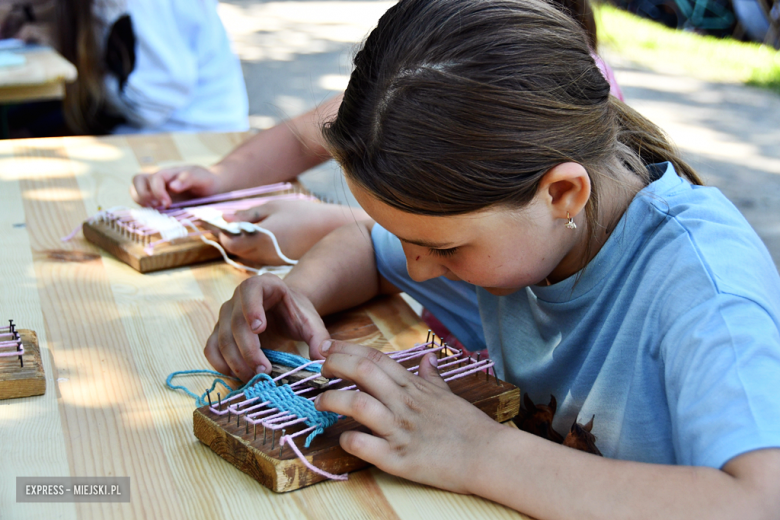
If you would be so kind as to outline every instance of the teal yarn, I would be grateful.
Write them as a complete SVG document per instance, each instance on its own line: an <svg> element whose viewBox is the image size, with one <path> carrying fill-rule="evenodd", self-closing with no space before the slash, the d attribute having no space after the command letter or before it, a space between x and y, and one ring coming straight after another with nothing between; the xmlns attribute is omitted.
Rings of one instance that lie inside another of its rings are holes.
<svg viewBox="0 0 780 520"><path fill-rule="evenodd" d="M332 412L323 412L316 409L314 403L307 398L296 395L290 385L277 386L271 377L265 374L259 374L248 383L244 390L244 394L248 399L257 398L262 402L269 401L274 408L295 414L299 418L307 418L304 422L307 426L316 428L307 437L304 445L307 449L315 437L324 432L324 429L336 423L340 415Z"/></svg>
<svg viewBox="0 0 780 520"><path fill-rule="evenodd" d="M196 406L201 407L209 403L206 399L209 392L214 391L217 384L221 384L228 392L225 397L225 399L241 392L242 389L233 390L224 380L219 377L215 378L210 388L200 396L196 395L187 388L179 385L173 385L172 381L175 377L187 375L206 375L225 376L218 372L210 370L188 370L186 371L180 371L169 374L166 380L166 386L172 390L182 390L196 400ZM230 377L230 379L238 381L238 379Z"/></svg>
<svg viewBox="0 0 780 520"><path fill-rule="evenodd" d="M261 349L269 361L273 363L293 368L297 367L310 362L312 360L297 355L279 351L263 349ZM303 369L304 370L312 372L321 372L321 363L317 363L308 366Z"/></svg>

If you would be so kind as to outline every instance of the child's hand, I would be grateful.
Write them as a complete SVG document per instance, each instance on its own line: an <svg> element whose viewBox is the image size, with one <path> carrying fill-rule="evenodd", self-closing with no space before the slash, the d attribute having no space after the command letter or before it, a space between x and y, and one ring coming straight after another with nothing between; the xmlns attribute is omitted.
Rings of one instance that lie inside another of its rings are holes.
<svg viewBox="0 0 780 520"><path fill-rule="evenodd" d="M280 343L288 340L305 341L310 347L311 359L322 359L318 347L329 335L321 318L308 298L287 286L281 279L269 273L245 280L236 289L232 298L223 304L220 310L218 322L207 341L204 351L205 356L214 368L223 374L232 374L246 382L258 373L270 374L271 364L259 348L273 348Z"/></svg>
<svg viewBox="0 0 780 520"><path fill-rule="evenodd" d="M275 234L281 252L289 258L298 259L326 235L335 229L349 222L354 222L356 218L365 218L365 214L362 210L336 205L303 200L274 201L224 217L228 222L243 221L256 223ZM259 232L250 234L232 235L220 232L219 240L227 251L243 259L262 265L284 265L285 263L277 254L269 236Z"/></svg>
<svg viewBox="0 0 780 520"><path fill-rule="evenodd" d="M436 356L428 353L420 362L420 376L415 376L389 357L374 349L364 346L332 341L330 348L320 347L326 359L322 372L325 377L340 377L356 383L361 391L329 391L320 395L316 402L317 409L331 411L351 417L371 429L372 434L352 431L343 433L339 443L345 451L371 463L389 473L447 490L464 493L468 492L468 482L479 477L481 449L487 446L497 428L504 428L473 405L452 393L435 368Z"/></svg>
<svg viewBox="0 0 780 520"><path fill-rule="evenodd" d="M184 165L160 170L152 174L139 174L134 176L130 190L132 198L140 205L157 208L170 206L174 197L178 200L208 196L219 193L218 176L211 170L200 166L192 165Z"/></svg>

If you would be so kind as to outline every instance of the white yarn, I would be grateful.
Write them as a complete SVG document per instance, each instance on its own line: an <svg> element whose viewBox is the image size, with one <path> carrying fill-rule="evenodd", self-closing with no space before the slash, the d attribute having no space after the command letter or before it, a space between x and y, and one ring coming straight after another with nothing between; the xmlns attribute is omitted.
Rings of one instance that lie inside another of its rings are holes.
<svg viewBox="0 0 780 520"><path fill-rule="evenodd" d="M142 208L140 209L130 209L130 215L135 221L160 233L162 240L171 240L187 236L189 231L177 220L156 210L148 208Z"/></svg>

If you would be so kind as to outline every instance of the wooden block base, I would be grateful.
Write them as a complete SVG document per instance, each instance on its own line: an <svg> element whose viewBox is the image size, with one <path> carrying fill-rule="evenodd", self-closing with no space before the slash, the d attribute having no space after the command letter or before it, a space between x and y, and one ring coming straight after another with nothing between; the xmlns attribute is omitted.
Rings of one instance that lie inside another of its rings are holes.
<svg viewBox="0 0 780 520"><path fill-rule="evenodd" d="M288 446L279 447L279 433L265 432L265 440L262 426L254 427L241 418L237 421L236 415L218 415L205 406L194 411L193 419L195 436L221 457L271 490L277 492L292 491L327 479L309 470ZM495 420L501 422L511 419L519 412L520 392L517 387L480 372L449 382L452 391L473 404ZM340 433L350 430L369 431L351 418L343 418L315 438L309 449L303 448L304 436L295 439L296 444L310 463L316 467L330 473L337 474L347 473L368 467L369 463L348 454L338 445ZM329 329L333 337L363 344L373 344L374 348L380 347L387 342L367 315L358 311L352 311L329 320ZM295 425L286 430L288 434L305 429L304 425ZM401 363L409 367L419 364L419 359ZM321 390L316 390L306 396L311 397Z"/></svg>
<svg viewBox="0 0 780 520"><path fill-rule="evenodd" d="M131 239L104 222L85 222L82 227L83 233L86 239L140 272L145 273L188 265L221 258L221 253L214 247L205 243L198 238L187 238L180 241L155 246L153 254L146 253L143 245ZM213 235L207 233L206 238L216 240Z"/></svg>
<svg viewBox="0 0 780 520"><path fill-rule="evenodd" d="M17 356L0 357L0 400L40 395L45 394L46 384L44 371L39 348L37 334L31 330L20 329L19 333L25 350L23 357L24 366L21 367Z"/></svg>

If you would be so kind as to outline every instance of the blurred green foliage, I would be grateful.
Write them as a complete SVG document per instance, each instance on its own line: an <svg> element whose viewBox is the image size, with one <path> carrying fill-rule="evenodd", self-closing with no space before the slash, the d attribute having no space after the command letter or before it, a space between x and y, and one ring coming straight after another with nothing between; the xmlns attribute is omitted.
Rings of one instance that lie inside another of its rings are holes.
<svg viewBox="0 0 780 520"><path fill-rule="evenodd" d="M670 29L662 25L605 4L599 4L595 11L598 28L599 45L631 61L647 67L685 74L702 80L736 82L769 89L780 94L780 52L768 46L700 35L692 32Z"/></svg>

